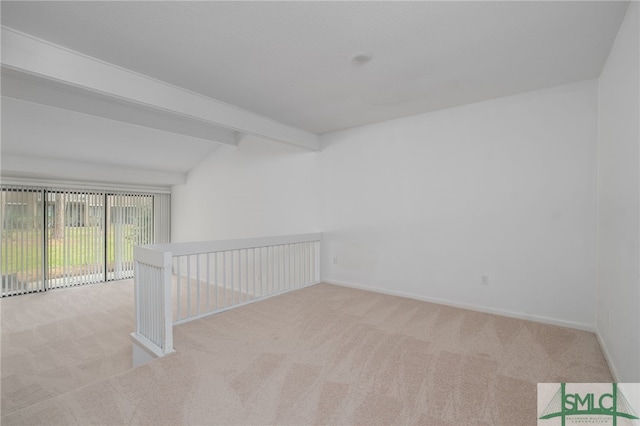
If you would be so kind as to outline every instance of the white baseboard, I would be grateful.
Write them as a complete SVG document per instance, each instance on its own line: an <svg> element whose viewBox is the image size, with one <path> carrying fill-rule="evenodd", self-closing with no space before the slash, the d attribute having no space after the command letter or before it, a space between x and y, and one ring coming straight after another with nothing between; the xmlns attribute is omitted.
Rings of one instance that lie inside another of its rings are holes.
<svg viewBox="0 0 640 426"><path fill-rule="evenodd" d="M375 292L389 295L409 298L453 307L498 315L508 317L526 320L569 328L592 332L596 333L595 326L587 324L547 317L498 309L472 304L461 303L446 299L432 298L422 296L405 292L377 288L351 283L326 279L321 280L329 284Z"/></svg>
<svg viewBox="0 0 640 426"><path fill-rule="evenodd" d="M619 377L620 377L614 364L611 357L610 352L604 342L602 338L598 329L596 327L595 334L609 368L610 371L613 377L614 382L619 382Z"/></svg>

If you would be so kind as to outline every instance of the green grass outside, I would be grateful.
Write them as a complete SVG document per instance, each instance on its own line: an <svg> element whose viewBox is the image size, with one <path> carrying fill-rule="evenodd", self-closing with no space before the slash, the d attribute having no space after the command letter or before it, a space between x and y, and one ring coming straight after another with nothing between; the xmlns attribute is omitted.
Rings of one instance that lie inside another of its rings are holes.
<svg viewBox="0 0 640 426"><path fill-rule="evenodd" d="M47 259L49 274L51 278L61 274L64 269L85 269L91 265L97 264L101 265L104 261L104 242L102 238L95 238L101 233L99 227L65 227L64 238L58 239L48 238ZM0 267L2 275L19 273L22 280L29 278L36 279L42 269L43 252L42 248L43 232L39 230L28 231L20 230L4 230L1 237L0 248ZM137 227L133 225L122 225L122 238L124 242L120 248L122 261L133 261L133 247L137 242L136 232ZM111 226L107 236L107 256L108 270L112 270L116 257L115 237L116 227ZM49 236L53 235L52 230L48 230ZM91 243L98 239L100 244Z"/></svg>

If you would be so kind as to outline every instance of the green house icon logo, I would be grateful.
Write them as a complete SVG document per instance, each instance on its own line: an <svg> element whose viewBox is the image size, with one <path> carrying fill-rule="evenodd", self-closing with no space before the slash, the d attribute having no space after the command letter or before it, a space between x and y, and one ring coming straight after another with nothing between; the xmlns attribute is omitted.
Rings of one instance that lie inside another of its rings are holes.
<svg viewBox="0 0 640 426"><path fill-rule="evenodd" d="M618 388L617 383L612 383L611 392L599 393L579 392L571 393L567 393L566 387L566 383L561 383L560 387L546 407L538 419L543 420L559 417L561 420L561 425L565 426L567 417L574 416L605 416L604 418L610 417L614 426L616 426L618 418L624 418L634 420L640 419L639 418L624 395Z"/></svg>

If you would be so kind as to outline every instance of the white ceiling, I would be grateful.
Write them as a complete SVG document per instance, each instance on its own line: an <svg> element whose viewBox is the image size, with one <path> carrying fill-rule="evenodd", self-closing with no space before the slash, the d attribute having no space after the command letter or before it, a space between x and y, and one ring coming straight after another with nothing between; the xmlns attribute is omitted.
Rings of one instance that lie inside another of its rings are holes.
<svg viewBox="0 0 640 426"><path fill-rule="evenodd" d="M628 2L213 2L2 2L2 24L60 45L228 103L314 133L322 133L388 119L424 112L599 76L625 12ZM357 66L348 62L351 53L363 50L374 53L370 63Z"/></svg>

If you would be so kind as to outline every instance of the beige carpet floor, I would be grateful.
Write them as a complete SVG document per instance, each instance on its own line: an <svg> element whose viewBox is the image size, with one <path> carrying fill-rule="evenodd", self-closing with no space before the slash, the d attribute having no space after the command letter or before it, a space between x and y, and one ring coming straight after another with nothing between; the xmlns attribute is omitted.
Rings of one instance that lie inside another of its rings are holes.
<svg viewBox="0 0 640 426"><path fill-rule="evenodd" d="M612 378L594 334L326 284L320 284L175 327L176 354L84 386L2 414L2 424L110 424L189 425L212 424L326 424L521 425L536 425L536 382L610 382ZM4 379L5 333L3 320L3 400L10 397L14 408L26 391L15 393L20 373L6 384ZM8 339L16 343L17 334Z"/></svg>
<svg viewBox="0 0 640 426"><path fill-rule="evenodd" d="M1 413L5 415L22 408L30 406L97 381L119 374L132 368L131 340L129 335L135 328L133 293L133 279L117 281L17 296L0 299L1 325L0 375ZM202 297L198 312L195 282L190 287L184 284L184 279L181 291L182 318L189 312L194 315L215 307L215 301L221 307L249 299L247 295L229 288L210 286L209 294L201 284L202 295L211 294L209 305ZM174 320L178 318L177 303L174 303ZM177 289L174 281L174 302L176 298ZM217 289L219 295L214 298Z"/></svg>
<svg viewBox="0 0 640 426"><path fill-rule="evenodd" d="M79 388L90 383L105 379L132 368L131 340L129 335L134 329L133 279L10 297L0 299L1 325L0 370L1 411L3 416L21 408L27 407Z"/></svg>

